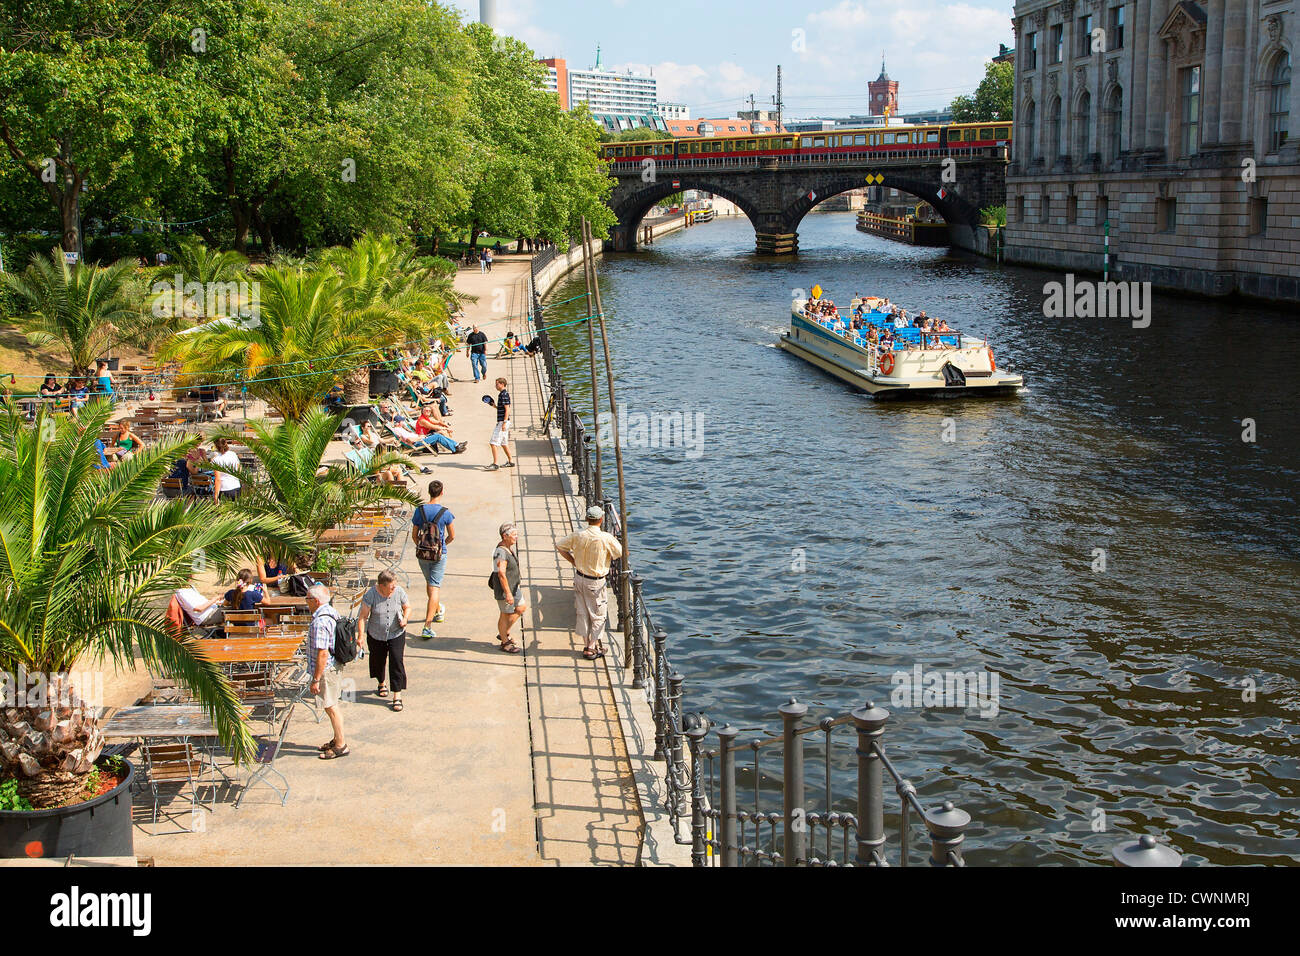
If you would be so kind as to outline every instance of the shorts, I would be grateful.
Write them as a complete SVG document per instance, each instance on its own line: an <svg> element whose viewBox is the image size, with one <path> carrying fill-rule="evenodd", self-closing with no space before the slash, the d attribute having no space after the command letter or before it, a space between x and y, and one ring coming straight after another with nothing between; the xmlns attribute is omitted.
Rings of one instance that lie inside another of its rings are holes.
<svg viewBox="0 0 1300 956"><path fill-rule="evenodd" d="M320 684L320 696L323 708L328 709L337 706L341 698L341 675L339 669L327 665Z"/></svg>
<svg viewBox="0 0 1300 956"><path fill-rule="evenodd" d="M505 447L507 445L509 437L509 421L497 423L488 444Z"/></svg>
<svg viewBox="0 0 1300 956"><path fill-rule="evenodd" d="M444 577L447 564L447 555L445 550L443 556L435 562L418 559L418 563L425 580L427 587L440 587Z"/></svg>
<svg viewBox="0 0 1300 956"><path fill-rule="evenodd" d="M500 612L507 615L516 613L522 609L518 605L525 602L522 594L517 592L513 603L502 599L497 599L498 608Z"/></svg>

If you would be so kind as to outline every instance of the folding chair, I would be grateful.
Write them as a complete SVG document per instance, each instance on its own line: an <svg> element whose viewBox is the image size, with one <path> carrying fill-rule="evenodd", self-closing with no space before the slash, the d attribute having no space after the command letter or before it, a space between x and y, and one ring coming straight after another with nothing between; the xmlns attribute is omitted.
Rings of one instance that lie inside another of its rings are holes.
<svg viewBox="0 0 1300 956"><path fill-rule="evenodd" d="M285 805L290 788L289 780L275 767L276 760L283 749L285 737L291 720L296 701L292 701L282 719L278 734L257 737L258 748L254 759L257 769L250 774L234 804L234 808L238 809L251 787L258 782L263 782L281 797L281 806ZM283 782L284 788L282 793L267 777L273 774Z"/></svg>
<svg viewBox="0 0 1300 956"><path fill-rule="evenodd" d="M177 742L144 742L141 749L143 760L145 781L151 789L153 800L153 824L157 825L161 785L179 784L183 789L188 787L191 801L195 807L203 806L197 792L204 784L203 779L206 770L211 766L209 758L195 750L189 739ZM211 785L213 789L212 803L215 807L215 779Z"/></svg>

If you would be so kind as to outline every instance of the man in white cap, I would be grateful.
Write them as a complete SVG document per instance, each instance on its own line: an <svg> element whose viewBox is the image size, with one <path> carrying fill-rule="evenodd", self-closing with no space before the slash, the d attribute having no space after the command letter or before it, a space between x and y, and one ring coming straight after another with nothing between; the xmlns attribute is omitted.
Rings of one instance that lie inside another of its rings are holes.
<svg viewBox="0 0 1300 956"><path fill-rule="evenodd" d="M607 621L607 607L606 580L612 561L622 556L622 546L616 537L600 529L605 513L600 506L592 506L586 511L586 529L570 534L557 542L556 549L575 569L574 588L577 632L584 640L583 657L589 660L604 656L605 650L602 640Z"/></svg>

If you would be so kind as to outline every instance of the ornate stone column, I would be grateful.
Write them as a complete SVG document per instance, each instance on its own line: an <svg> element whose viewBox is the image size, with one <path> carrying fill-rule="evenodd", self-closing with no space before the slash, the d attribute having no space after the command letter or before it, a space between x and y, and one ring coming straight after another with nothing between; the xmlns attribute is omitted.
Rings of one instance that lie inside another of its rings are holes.
<svg viewBox="0 0 1300 956"><path fill-rule="evenodd" d="M1223 58L1224 52L1225 0L1208 0L1205 55L1203 88L1219 88L1224 69ZM1219 142L1221 105L1219 96L1202 96L1203 122L1203 143L1206 147Z"/></svg>
<svg viewBox="0 0 1300 956"><path fill-rule="evenodd" d="M1147 47L1147 71L1145 148L1149 152L1163 149L1168 157L1172 152L1168 140L1170 127L1166 86L1168 63L1166 44L1159 34L1168 13L1167 0L1151 0L1151 19L1146 37Z"/></svg>
<svg viewBox="0 0 1300 956"><path fill-rule="evenodd" d="M1251 4L1246 0L1238 0L1225 5L1221 74L1218 78L1219 106L1218 142L1222 144L1240 143L1244 139L1248 121L1245 112L1247 82L1243 82L1246 63L1247 19ZM1203 82L1203 94L1207 91Z"/></svg>
<svg viewBox="0 0 1300 956"><path fill-rule="evenodd" d="M1125 40L1128 69L1127 80L1123 90L1127 129L1126 141L1130 152L1140 153L1146 147L1146 125L1148 106L1146 93L1147 83L1146 59L1147 37L1152 28L1150 24L1150 3L1133 1L1128 6L1128 35Z"/></svg>

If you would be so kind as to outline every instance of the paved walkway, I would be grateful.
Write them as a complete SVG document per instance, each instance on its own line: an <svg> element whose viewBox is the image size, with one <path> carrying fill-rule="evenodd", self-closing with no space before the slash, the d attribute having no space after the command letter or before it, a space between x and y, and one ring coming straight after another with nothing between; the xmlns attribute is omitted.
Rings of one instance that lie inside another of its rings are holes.
<svg viewBox="0 0 1300 956"><path fill-rule="evenodd" d="M344 670L358 693L343 709L350 756L331 762L316 760L315 747L329 736L328 722L317 724L306 707L295 712L279 766L293 787L285 807L266 786L252 789L239 811L232 809L237 790L226 787L213 810L194 815L184 797L170 800L156 828L148 822L152 804L137 798L136 852L161 864L456 864L575 865L635 863L642 821L605 664L586 662L578 653L568 567L553 549L553 542L573 527L551 446L537 427L545 403L532 358L489 360L489 378L507 376L514 405L517 468L486 472L491 459L487 443L496 412L480 398L495 391L490 382L475 385L463 351L452 363L455 438L471 442L465 455L420 459L446 486L443 502L455 515L456 536L441 597L448 614L434 641L409 640L406 658L410 683L400 715L375 695L363 661ZM510 656L496 650L496 608L486 582L500 522L519 522L525 590L532 607L524 622L524 655ZM480 299L467 313L494 340L505 334L504 314L523 312L527 257L502 257L490 276L464 270L456 286ZM402 565L410 576L411 633L418 633L427 600L411 546ZM335 442L329 454L341 459L344 446Z"/></svg>

